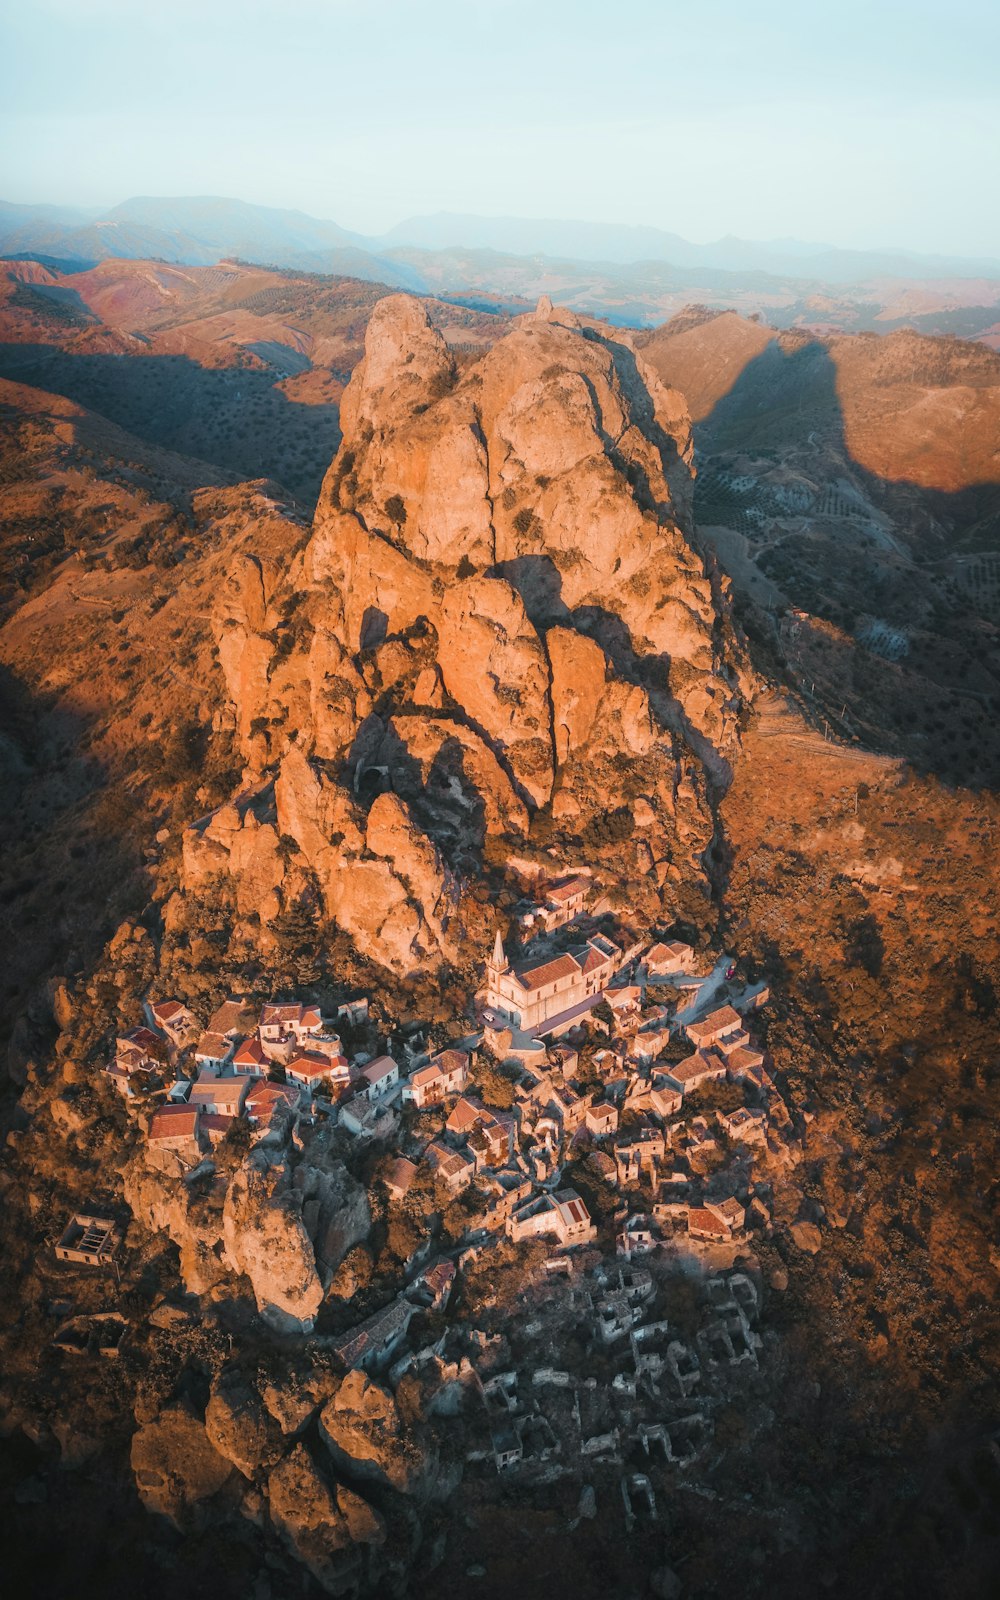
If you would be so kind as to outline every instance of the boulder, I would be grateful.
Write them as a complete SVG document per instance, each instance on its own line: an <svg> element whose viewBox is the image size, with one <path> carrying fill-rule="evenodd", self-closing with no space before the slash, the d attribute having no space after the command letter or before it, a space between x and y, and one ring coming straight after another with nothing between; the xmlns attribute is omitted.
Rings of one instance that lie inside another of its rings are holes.
<svg viewBox="0 0 1000 1600"><path fill-rule="evenodd" d="M205 1431L214 1448L247 1478L252 1479L279 1460L283 1447L281 1430L264 1405L260 1396L247 1377L237 1370L222 1373L214 1384L205 1415Z"/></svg>
<svg viewBox="0 0 1000 1600"><path fill-rule="evenodd" d="M808 1221L800 1221L793 1224L791 1228L792 1239L799 1249L810 1254L816 1254L822 1248L822 1235L817 1225Z"/></svg>
<svg viewBox="0 0 1000 1600"><path fill-rule="evenodd" d="M134 1433L131 1448L131 1464L138 1492L147 1510L165 1516L181 1529L199 1520L198 1509L201 1503L220 1491L231 1475L231 1464L213 1446L202 1423L188 1407L178 1405L167 1409Z"/></svg>
<svg viewBox="0 0 1000 1600"><path fill-rule="evenodd" d="M299 1444L271 1470L268 1480L268 1509L273 1524L296 1559L303 1563L326 1592L335 1596L356 1591L369 1562L365 1560L369 1548L381 1545L385 1539L385 1527L380 1514L352 1491L326 1483L305 1447Z"/></svg>
<svg viewBox="0 0 1000 1600"><path fill-rule="evenodd" d="M403 1492L413 1492L424 1465L422 1453L403 1429L394 1397L359 1369L349 1372L335 1395L324 1407L320 1416L320 1433L330 1451L335 1467L361 1482L392 1487Z"/></svg>
<svg viewBox="0 0 1000 1600"><path fill-rule="evenodd" d="M226 1255L233 1270L249 1278L260 1312L277 1332L310 1331L323 1297L323 1286L317 1268L313 1245L302 1216L300 1195L293 1190L285 1166L267 1164L266 1156L259 1151L234 1174L227 1191L223 1215L223 1231Z"/></svg>

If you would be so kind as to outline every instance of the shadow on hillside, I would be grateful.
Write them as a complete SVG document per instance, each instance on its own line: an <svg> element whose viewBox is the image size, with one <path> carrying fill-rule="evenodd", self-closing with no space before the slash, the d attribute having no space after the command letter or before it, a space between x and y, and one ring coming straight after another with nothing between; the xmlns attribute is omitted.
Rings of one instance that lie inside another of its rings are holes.
<svg viewBox="0 0 1000 1600"><path fill-rule="evenodd" d="M907 759L915 770L961 786L991 787L1000 782L1000 650L996 630L1000 610L993 601L977 609L974 590L962 591L964 566L954 567L955 548L971 550L969 563L994 553L1000 574L1000 482L949 493L880 477L858 462L848 445L834 362L823 342L810 339L789 352L776 338L750 362L695 431L700 461L694 513L698 527L731 526L745 549L745 562L730 549L740 612L756 661L765 675L783 676L810 722L847 742ZM765 610L745 588L748 560L787 596L787 610ZM724 570L728 567L725 541L717 540L716 553Z"/></svg>
<svg viewBox="0 0 1000 1600"><path fill-rule="evenodd" d="M5 954L0 996L0 1042L25 1036L26 1013L44 980L55 973L69 973L94 958L126 909L138 909L143 899L132 894L138 860L126 837L134 825L135 800L125 796L118 807L104 766L82 750L87 725L84 719L60 706L44 704L6 665L0 665L0 944Z"/></svg>
<svg viewBox="0 0 1000 1600"><path fill-rule="evenodd" d="M504 578L518 592L530 621L541 634L552 626L565 626L599 643L618 678L646 690L652 710L663 730L679 734L702 763L713 782L725 789L732 777L728 762L710 740L693 725L672 685L673 660L667 653L641 654L636 651L629 628L618 614L604 607L582 605L571 611L562 595L562 577L553 559L547 555L524 555L489 568L486 575Z"/></svg>
<svg viewBox="0 0 1000 1600"><path fill-rule="evenodd" d="M64 397L99 414L149 444L205 462L242 478L272 477L310 509L315 504L325 472L339 445L338 407L332 403L309 405L290 400L277 385L283 374L242 368L206 368L185 355L144 355L80 354L45 345L0 344L0 375Z"/></svg>

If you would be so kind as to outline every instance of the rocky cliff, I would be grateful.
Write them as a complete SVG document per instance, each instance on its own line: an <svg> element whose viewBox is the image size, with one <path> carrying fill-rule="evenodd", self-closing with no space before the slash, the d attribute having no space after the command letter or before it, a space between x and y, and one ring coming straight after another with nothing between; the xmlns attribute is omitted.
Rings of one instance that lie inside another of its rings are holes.
<svg viewBox="0 0 1000 1600"><path fill-rule="evenodd" d="M243 552L217 598L214 622L234 728L246 765L244 796L188 832L184 882L227 871L237 882L237 900L260 908L263 922L314 884L327 914L367 954L389 968L456 956L465 935L465 889L488 839L583 849L604 863L605 887L656 915L656 898L668 884L684 893L704 893L703 855L713 833L711 794L727 781L747 681L729 619L726 581L708 571L687 540L692 482L690 428L683 400L659 381L624 334L613 337L544 302L461 375L420 301L395 295L378 303L342 407L343 443L324 484L311 537L301 554L286 562ZM247 801L266 790L269 812Z"/></svg>

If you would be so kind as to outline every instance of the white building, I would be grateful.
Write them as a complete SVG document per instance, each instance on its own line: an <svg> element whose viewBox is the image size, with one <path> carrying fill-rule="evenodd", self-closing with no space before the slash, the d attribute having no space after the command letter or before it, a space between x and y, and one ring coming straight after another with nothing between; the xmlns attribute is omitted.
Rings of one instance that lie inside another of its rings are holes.
<svg viewBox="0 0 1000 1600"><path fill-rule="evenodd" d="M431 1061L412 1074L402 1091L403 1102L412 1104L418 1108L439 1103L449 1095L463 1093L468 1080L469 1057L465 1052L455 1049L447 1049L434 1056Z"/></svg>
<svg viewBox="0 0 1000 1600"><path fill-rule="evenodd" d="M362 1070L357 1093L373 1102L388 1093L399 1082L399 1066L390 1056L383 1055L368 1063Z"/></svg>
<svg viewBox="0 0 1000 1600"><path fill-rule="evenodd" d="M540 963L528 963L512 967L505 954L501 937L498 931L492 955L487 964L484 998L487 1008L509 1026L525 1031L540 1030L548 1023L558 1023L567 1012L579 1010L580 1014L596 1004L621 964L624 952L604 935L597 935L581 946Z"/></svg>

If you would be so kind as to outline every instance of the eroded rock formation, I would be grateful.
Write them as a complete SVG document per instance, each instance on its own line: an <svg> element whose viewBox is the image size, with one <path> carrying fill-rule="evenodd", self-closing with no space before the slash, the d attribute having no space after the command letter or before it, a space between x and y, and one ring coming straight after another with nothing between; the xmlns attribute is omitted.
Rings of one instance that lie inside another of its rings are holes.
<svg viewBox="0 0 1000 1600"><path fill-rule="evenodd" d="M707 571L689 543L691 432L683 403L644 362L629 340L543 303L461 375L418 300L397 294L379 302L342 407L343 444L326 478L309 543L285 564L244 553L217 599L215 631L247 777L243 796L188 831L184 878L189 887L221 871L235 878L238 909L258 908L264 925L309 884L317 885L325 911L367 955L396 970L455 956L464 937L463 886L487 837L586 847L613 892L654 900L668 882L698 894L713 828L711 793L726 781L748 683L729 616L725 583Z"/></svg>

